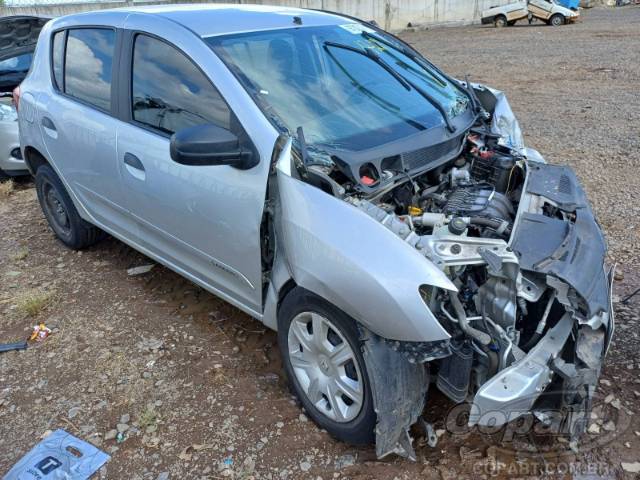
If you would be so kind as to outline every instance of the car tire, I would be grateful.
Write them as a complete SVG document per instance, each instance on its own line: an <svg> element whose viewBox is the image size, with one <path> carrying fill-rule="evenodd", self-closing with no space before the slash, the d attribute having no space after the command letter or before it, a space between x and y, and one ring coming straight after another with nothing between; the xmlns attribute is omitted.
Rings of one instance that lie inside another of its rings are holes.
<svg viewBox="0 0 640 480"><path fill-rule="evenodd" d="M503 15L498 15L494 20L494 26L497 28L502 28L508 25L507 18Z"/></svg>
<svg viewBox="0 0 640 480"><path fill-rule="evenodd" d="M50 166L43 165L38 168L35 177L36 191L41 208L49 225L57 237L68 247L76 250L88 247L103 239L106 235L103 231L87 222L80 217L70 197L60 179Z"/></svg>
<svg viewBox="0 0 640 480"><path fill-rule="evenodd" d="M558 13L556 14L555 14L550 18L549 23L552 26L561 26L565 24L565 19L563 15Z"/></svg>
<svg viewBox="0 0 640 480"><path fill-rule="evenodd" d="M374 442L376 420L370 383L362 352L360 335L356 322L343 312L325 300L302 288L296 287L287 294L280 306L278 313L278 342L282 355L284 368L291 389L313 421L321 428L340 441L356 445L370 444Z"/></svg>
<svg viewBox="0 0 640 480"><path fill-rule="evenodd" d="M4 171L0 169L0 181L10 180L8 179L12 178L4 172Z"/></svg>

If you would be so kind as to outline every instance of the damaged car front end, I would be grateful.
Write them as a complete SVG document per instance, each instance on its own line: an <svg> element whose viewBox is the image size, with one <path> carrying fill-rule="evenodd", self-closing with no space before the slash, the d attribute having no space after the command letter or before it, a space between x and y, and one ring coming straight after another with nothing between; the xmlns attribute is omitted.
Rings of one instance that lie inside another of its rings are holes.
<svg viewBox="0 0 640 480"><path fill-rule="evenodd" d="M570 411L562 430L574 438L584 431L590 412L590 404L614 327L610 296L613 272L605 267L606 242L574 172L568 167L548 165L537 151L524 147L521 130L503 93L485 87L452 79L399 40L372 26L355 22L346 25L314 27L212 38L211 45L282 134L274 153L266 222L271 225L267 240L265 324L277 317L281 293L294 285L329 302L356 323L364 366L347 380L369 377L358 389L370 391L373 401L377 456L393 453L415 458L408 429L422 413L429 384L434 383L452 402L471 402L470 424L499 426L527 413L549 422L549 411ZM343 406L345 413L364 397L341 390L337 403L322 393L310 404L304 402L316 385L302 339L299 345L284 347L284 356L299 355L287 372L296 379L294 389L315 420ZM243 51L261 41L274 60L267 79ZM329 372L332 366L319 354L318 371ZM303 56L293 53L304 45L310 46ZM313 336L316 322L301 335Z"/></svg>

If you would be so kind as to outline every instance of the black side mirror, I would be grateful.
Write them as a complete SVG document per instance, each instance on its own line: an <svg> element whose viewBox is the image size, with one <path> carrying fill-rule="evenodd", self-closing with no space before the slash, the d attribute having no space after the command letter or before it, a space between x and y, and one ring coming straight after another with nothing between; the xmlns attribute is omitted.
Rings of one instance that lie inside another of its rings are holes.
<svg viewBox="0 0 640 480"><path fill-rule="evenodd" d="M187 128L174 133L170 140L170 156L175 162L186 165L204 166L221 165L227 165L242 169L250 168L256 164L252 161L253 154L250 150L242 148L239 138L229 130L210 124L206 124Z"/></svg>

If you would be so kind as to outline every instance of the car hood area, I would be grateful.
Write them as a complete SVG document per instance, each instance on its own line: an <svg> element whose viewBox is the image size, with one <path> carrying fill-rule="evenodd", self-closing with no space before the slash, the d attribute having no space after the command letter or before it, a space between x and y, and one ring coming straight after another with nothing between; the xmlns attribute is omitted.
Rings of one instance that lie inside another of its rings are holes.
<svg viewBox="0 0 640 480"><path fill-rule="evenodd" d="M32 52L35 48L41 29L49 20L48 18L33 16L11 16L0 18L0 61L25 53Z"/></svg>

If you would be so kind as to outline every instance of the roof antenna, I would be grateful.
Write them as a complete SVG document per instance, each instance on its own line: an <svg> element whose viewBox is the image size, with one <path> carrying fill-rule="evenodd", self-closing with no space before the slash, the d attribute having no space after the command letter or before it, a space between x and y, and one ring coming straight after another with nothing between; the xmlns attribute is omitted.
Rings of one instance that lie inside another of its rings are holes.
<svg viewBox="0 0 640 480"><path fill-rule="evenodd" d="M302 25L302 18L299 16L294 16L293 19L293 23L296 25Z"/></svg>

